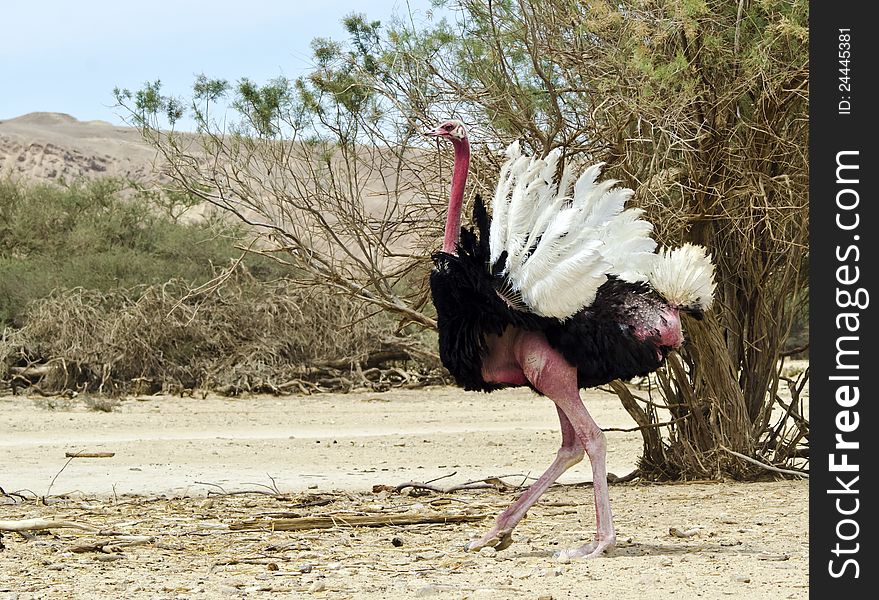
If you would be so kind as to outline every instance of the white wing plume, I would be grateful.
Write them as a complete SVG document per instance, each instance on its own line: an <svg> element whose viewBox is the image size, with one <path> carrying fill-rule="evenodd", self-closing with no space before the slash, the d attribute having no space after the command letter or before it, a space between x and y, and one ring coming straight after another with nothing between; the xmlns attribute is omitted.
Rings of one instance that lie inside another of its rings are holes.
<svg viewBox="0 0 879 600"><path fill-rule="evenodd" d="M491 263L495 264L505 251L506 259L503 273L531 311L540 315L565 319L592 303L598 289L611 274L627 281L645 281L656 260L655 243L651 238L652 224L640 218L640 209L624 209L633 191L616 187L615 180L597 181L603 164L592 165L577 177L572 165L566 165L556 183L560 150L554 150L544 159L523 155L517 142L508 146L493 201L493 213L489 239Z"/></svg>
<svg viewBox="0 0 879 600"><path fill-rule="evenodd" d="M655 241L651 238L652 224L641 218L643 210L624 206L633 193L630 189L616 187L616 180L597 181L604 163L589 166L578 177L571 164L565 165L556 184L560 152L556 149L543 159L523 155L517 141L508 147L493 202L493 215L489 234L490 260L492 267L506 253L503 273L512 292L535 314L566 319L592 304L601 285L612 275L629 282L647 282L670 303L683 308L706 309L710 307L715 287L713 263L703 247L690 244L672 250L662 249L657 254Z"/></svg>

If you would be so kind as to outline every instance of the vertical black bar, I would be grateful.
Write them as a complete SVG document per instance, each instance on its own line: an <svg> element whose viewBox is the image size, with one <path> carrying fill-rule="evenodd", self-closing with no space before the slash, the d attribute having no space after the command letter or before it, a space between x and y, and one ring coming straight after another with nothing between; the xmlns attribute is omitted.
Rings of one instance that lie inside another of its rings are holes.
<svg viewBox="0 0 879 600"><path fill-rule="evenodd" d="M879 568L875 522L877 445L875 376L879 365L874 360L875 302L879 302L875 279L879 218L875 215L877 167L874 136L877 107L875 88L877 24L867 13L871 3L814 1L810 3L810 368L810 597L816 600L826 598L867 599L879 594Z"/></svg>

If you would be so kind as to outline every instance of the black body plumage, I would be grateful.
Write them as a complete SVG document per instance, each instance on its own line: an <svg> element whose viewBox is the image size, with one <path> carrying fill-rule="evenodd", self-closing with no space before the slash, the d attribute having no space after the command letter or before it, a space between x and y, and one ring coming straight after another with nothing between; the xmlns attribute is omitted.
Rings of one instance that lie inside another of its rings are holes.
<svg viewBox="0 0 879 600"><path fill-rule="evenodd" d="M487 351L486 334L500 335L508 326L543 332L549 344L577 368L580 388L600 385L616 379L628 379L650 373L661 365L668 351L657 344L651 336L641 340L634 335L634 325L644 313L667 307L662 298L645 283L631 283L612 277L600 287L593 304L564 321L518 310L502 297L509 284L501 274L502 264L489 265L489 218L481 198L477 196L472 217L477 228L462 228L456 256L440 251L432 256L435 266L430 278L431 290L436 309L441 360L460 386L469 390L491 391L504 386L484 380L482 372L483 357Z"/></svg>

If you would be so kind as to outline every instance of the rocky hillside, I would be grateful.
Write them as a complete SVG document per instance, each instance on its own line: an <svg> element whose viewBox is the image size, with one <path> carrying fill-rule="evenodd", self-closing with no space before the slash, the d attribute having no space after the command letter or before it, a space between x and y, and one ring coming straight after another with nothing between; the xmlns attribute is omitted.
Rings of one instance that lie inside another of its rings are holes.
<svg viewBox="0 0 879 600"><path fill-rule="evenodd" d="M38 112L0 121L0 177L12 176L32 180L70 181L75 179L105 176L116 176L144 181L155 179L157 157L155 151L142 140L138 131L132 128L115 126L103 121L80 121L67 114Z"/></svg>

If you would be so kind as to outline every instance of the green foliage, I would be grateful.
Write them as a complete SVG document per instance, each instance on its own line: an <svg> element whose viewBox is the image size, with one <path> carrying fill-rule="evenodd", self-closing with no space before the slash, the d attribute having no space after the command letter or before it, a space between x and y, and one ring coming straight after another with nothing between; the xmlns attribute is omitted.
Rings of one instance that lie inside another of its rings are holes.
<svg viewBox="0 0 879 600"><path fill-rule="evenodd" d="M143 88L134 92L126 89L114 88L113 92L114 96L120 104L125 103L133 108L133 117L138 125L143 125L155 121L157 115L162 114L171 127L185 115L185 108L181 100L176 98L162 95L161 90L162 85L160 79L153 82L146 82Z"/></svg>
<svg viewBox="0 0 879 600"><path fill-rule="evenodd" d="M265 85L261 86L245 78L241 79L237 86L237 97L233 105L249 122L250 130L263 137L273 137L279 134L281 130L281 118L291 102L291 83L287 78L279 77Z"/></svg>
<svg viewBox="0 0 879 600"><path fill-rule="evenodd" d="M218 223L202 221L189 224L178 223L179 212L174 200L191 205L192 199L172 190L169 197L157 192L128 187L120 180L105 179L87 183L77 183L65 188L46 184L25 185L0 180L0 324L18 324L31 301L48 296L53 289L79 287L97 290L109 290L163 282L177 277L199 285L215 276L214 267L224 267L241 253L234 248L234 241L243 234L241 229ZM254 261L257 270L269 276L278 274L267 260Z"/></svg>

